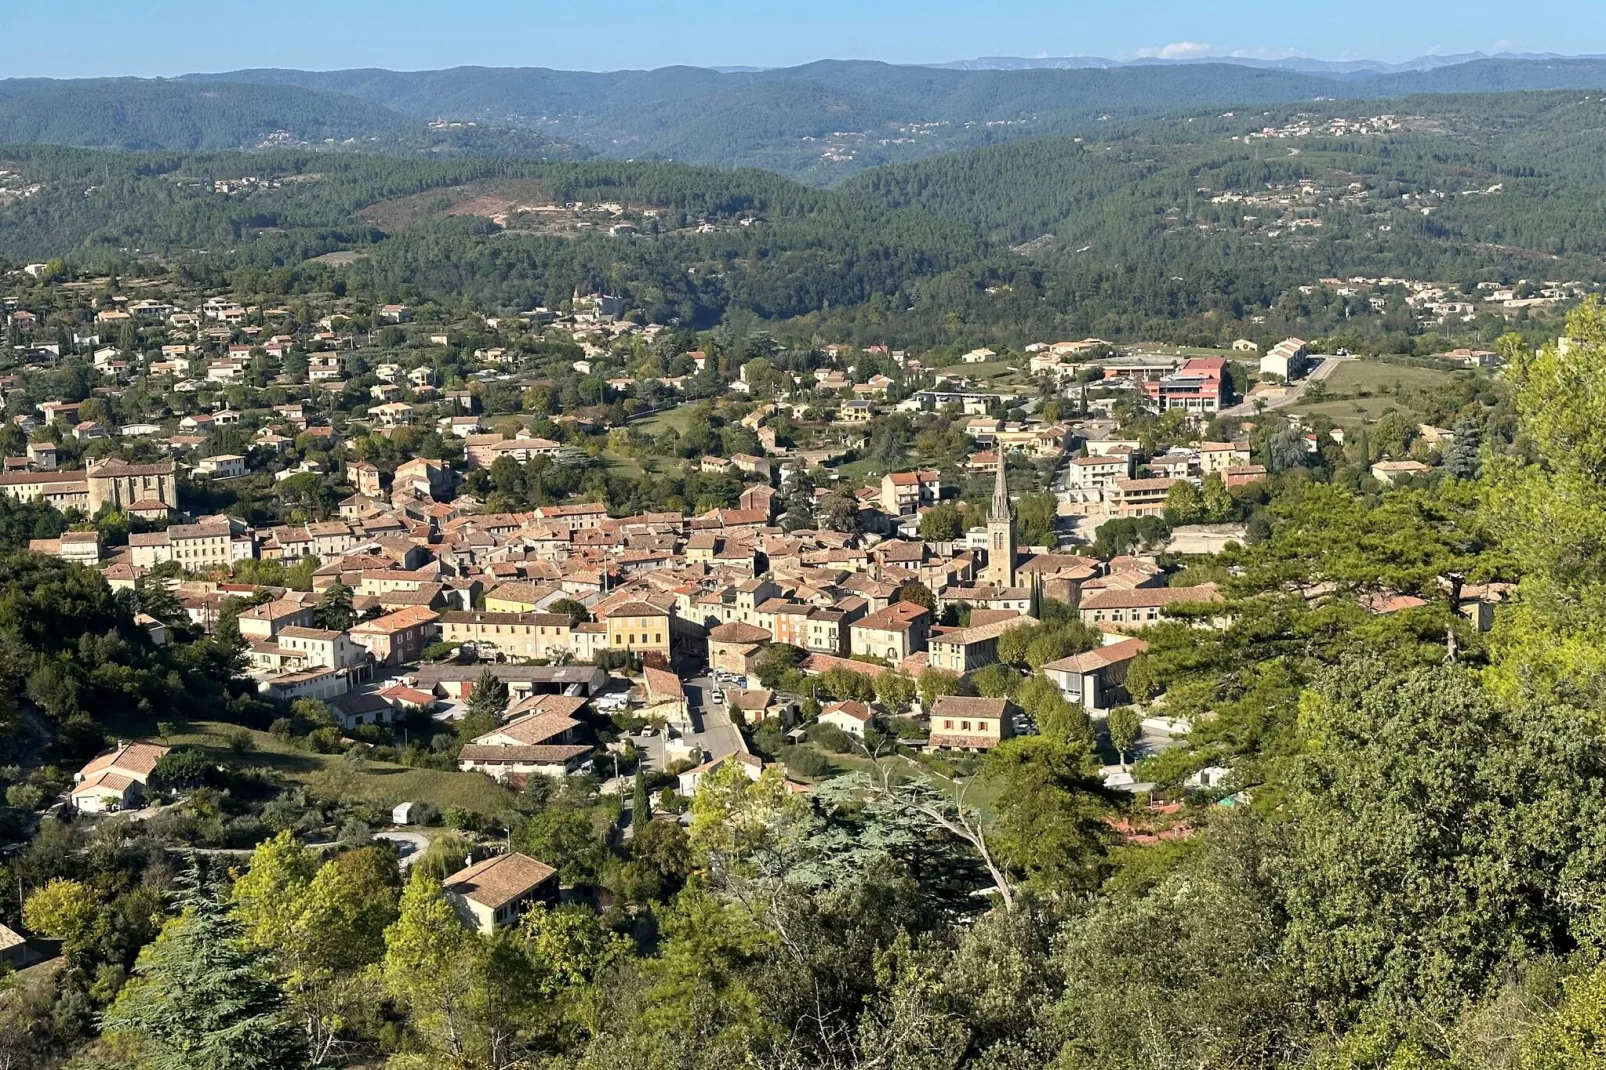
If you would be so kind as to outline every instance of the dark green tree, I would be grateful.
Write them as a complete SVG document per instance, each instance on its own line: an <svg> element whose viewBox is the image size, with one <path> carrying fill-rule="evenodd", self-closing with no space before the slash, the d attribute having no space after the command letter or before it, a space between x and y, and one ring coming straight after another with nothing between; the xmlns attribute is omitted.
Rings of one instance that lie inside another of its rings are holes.
<svg viewBox="0 0 1606 1070"><path fill-rule="evenodd" d="M1446 473L1458 479L1473 480L1477 478L1481 470L1481 456L1482 438L1481 429L1477 421L1469 417L1458 421L1454 428L1454 440L1444 459Z"/></svg>
<svg viewBox="0 0 1606 1070"><path fill-rule="evenodd" d="M651 804L643 769L638 765L634 779L633 801L631 819L633 837L639 836L642 830L651 820Z"/></svg>
<svg viewBox="0 0 1606 1070"><path fill-rule="evenodd" d="M206 879L196 864L182 877L176 904L182 913L165 927L161 938L142 951L134 975L105 1017L103 1028L108 1033L128 1033L140 1039L144 1064L157 1070L280 1070L304 1065L304 1046L284 1016L282 991L266 977L264 957L245 948L240 927L230 914L218 882Z"/></svg>
<svg viewBox="0 0 1606 1070"><path fill-rule="evenodd" d="M326 589L320 598L315 609L315 614L320 624L325 628L337 631L348 630L356 620L357 616L353 606L354 590L349 586L337 580Z"/></svg>

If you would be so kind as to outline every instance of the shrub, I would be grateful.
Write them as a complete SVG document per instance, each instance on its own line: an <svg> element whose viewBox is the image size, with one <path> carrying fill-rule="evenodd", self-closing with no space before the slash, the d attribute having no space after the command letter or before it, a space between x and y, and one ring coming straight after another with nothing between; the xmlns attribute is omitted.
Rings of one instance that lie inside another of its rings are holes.
<svg viewBox="0 0 1606 1070"><path fill-rule="evenodd" d="M203 783L210 771L210 765L201 753L193 749L181 747L170 751L159 759L152 770L152 781L159 787L167 786L176 787Z"/></svg>
<svg viewBox="0 0 1606 1070"><path fill-rule="evenodd" d="M227 733L225 738L230 751L237 756L242 756L252 753L256 748L256 743L250 731L244 728L234 728Z"/></svg>
<svg viewBox="0 0 1606 1070"><path fill-rule="evenodd" d="M814 724L808 731L809 741L835 753L848 753L854 749L854 741L846 732L832 724Z"/></svg>
<svg viewBox="0 0 1606 1070"><path fill-rule="evenodd" d="M811 777L819 777L829 775L833 768L829 760L817 750L810 746L789 746L782 749L780 759L790 773Z"/></svg>
<svg viewBox="0 0 1606 1070"><path fill-rule="evenodd" d="M41 809L45 804L47 796L43 789L33 784L23 783L12 785L6 789L5 796L7 804L20 810L35 811Z"/></svg>
<svg viewBox="0 0 1606 1070"><path fill-rule="evenodd" d="M342 751L340 731L332 727L323 727L313 731L306 737L309 744L319 753L332 754Z"/></svg>
<svg viewBox="0 0 1606 1070"><path fill-rule="evenodd" d="M481 815L476 812L460 806L450 806L445 809L443 816L445 826L453 830L466 831L477 831L481 826L482 822Z"/></svg>

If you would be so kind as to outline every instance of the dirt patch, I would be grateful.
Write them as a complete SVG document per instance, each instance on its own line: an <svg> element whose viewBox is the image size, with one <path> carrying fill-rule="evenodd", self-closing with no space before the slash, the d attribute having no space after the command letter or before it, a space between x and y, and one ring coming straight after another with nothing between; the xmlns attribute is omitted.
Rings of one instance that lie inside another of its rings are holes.
<svg viewBox="0 0 1606 1070"><path fill-rule="evenodd" d="M476 215L504 224L509 211L550 203L543 183L530 180L487 180L428 190L375 203L358 213L360 218L387 229L397 229L445 215Z"/></svg>
<svg viewBox="0 0 1606 1070"><path fill-rule="evenodd" d="M348 250L338 250L310 258L305 262L324 264L334 267L345 267L369 255L368 253Z"/></svg>

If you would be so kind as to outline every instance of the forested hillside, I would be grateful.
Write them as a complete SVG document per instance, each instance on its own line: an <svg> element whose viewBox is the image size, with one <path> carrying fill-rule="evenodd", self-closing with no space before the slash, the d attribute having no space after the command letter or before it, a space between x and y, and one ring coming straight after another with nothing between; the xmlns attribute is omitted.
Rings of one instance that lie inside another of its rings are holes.
<svg viewBox="0 0 1606 1070"><path fill-rule="evenodd" d="M436 153L525 156L535 158L571 156L576 150L560 141L531 131L508 128L431 128L418 119L356 97L296 87L122 79L55 81L34 79L0 81L0 143L37 143L118 149L198 151L282 147L304 144L371 151L428 151Z"/></svg>
<svg viewBox="0 0 1606 1070"><path fill-rule="evenodd" d="M527 68L461 68L420 72L247 70L166 80L0 81L0 140L132 148L203 149L249 147L280 131L301 142L398 137L412 145L424 123L445 120L479 124L473 140L498 154L554 155L548 137L617 158L666 159L726 167L763 167L824 186L882 164L923 159L943 152L1048 134L1093 135L1112 122L1187 109L1398 97L1419 93L1606 87L1606 60L1482 59L1419 71L1302 71L1227 62L1075 69L966 70L854 61L824 61L786 69L723 73L691 66L601 73ZM510 137L513 130L540 137L524 143Z"/></svg>
<svg viewBox="0 0 1606 1070"><path fill-rule="evenodd" d="M1473 92L1606 86L1606 61L1485 59L1426 71L1315 73L1224 63L1082 69L958 70L857 61L823 61L786 69L723 74L689 67L599 73L525 69L460 68L427 72L265 70L190 77L299 86L348 94L421 118L451 116L510 122L557 133L609 155L666 158L723 166L762 166L822 184L889 162L922 158L952 149L1045 134L1086 134L1108 121L1217 104L1271 104L1327 98L1385 98L1425 92Z"/></svg>
<svg viewBox="0 0 1606 1070"><path fill-rule="evenodd" d="M650 318L707 326L731 315L806 322L833 334L941 345L961 331L979 339L1131 334L1230 341L1234 323L1294 301L1288 316L1338 327L1366 307L1304 305L1297 288L1323 277L1400 276L1468 285L1480 279L1606 280L1606 99L1559 93L1409 98L1384 117L1354 103L1290 106L1247 114L1208 112L1106 125L1096 138L1040 138L879 169L827 192L760 170L728 171L660 163L539 163L507 159L405 160L350 153L110 154L48 148L10 150L0 160L0 253L36 261L64 255L111 269L139 255L178 260L205 278L247 267L279 271L283 287L355 286L376 300L465 300L510 311L559 302L576 287L625 293ZM338 270L311 259L336 251L360 255Z"/></svg>

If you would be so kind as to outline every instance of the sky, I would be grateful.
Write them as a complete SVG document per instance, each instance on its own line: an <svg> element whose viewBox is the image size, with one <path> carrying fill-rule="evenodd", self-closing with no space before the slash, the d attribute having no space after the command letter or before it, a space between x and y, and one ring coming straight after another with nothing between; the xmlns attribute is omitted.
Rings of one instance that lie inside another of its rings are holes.
<svg viewBox="0 0 1606 1070"><path fill-rule="evenodd" d="M999 3L952 0L617 0L595 4L533 0L254 0L0 0L0 23L9 46L0 51L0 77L164 76L257 67L434 69L461 65L528 66L592 70L636 69L681 64L704 66L786 66L826 58L918 63L995 56L1191 57L1226 54L1399 61L1426 54L1483 51L1606 53L1606 24L1599 0L1460 0L1452 6L1395 0L1349 0L1348 4L1308 5L1279 0L1018 0Z"/></svg>

